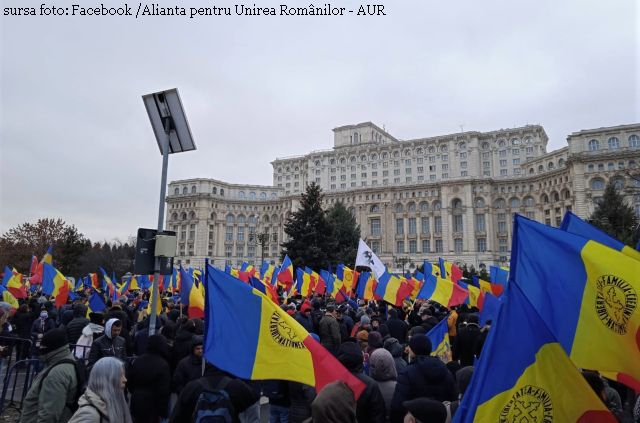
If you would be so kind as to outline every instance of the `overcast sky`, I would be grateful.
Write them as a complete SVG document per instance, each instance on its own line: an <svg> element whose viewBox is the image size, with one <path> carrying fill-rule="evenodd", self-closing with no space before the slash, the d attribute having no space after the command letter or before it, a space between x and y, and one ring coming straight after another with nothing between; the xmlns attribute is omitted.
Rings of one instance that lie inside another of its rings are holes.
<svg viewBox="0 0 640 423"><path fill-rule="evenodd" d="M61 217L94 241L126 238L140 227L156 227L159 194L161 159L141 98L143 94L177 86L199 150L170 157L169 180L197 177L215 178L231 183L272 184L272 159L332 147L333 127L367 121L383 126L399 140L432 136L468 130L487 131L535 123L542 124L550 138L549 150L565 146L568 133L588 128L640 122L638 9L636 0L607 1L388 0L384 2L386 16L281 17L277 16L171 17L93 17L1 16L0 193L0 234L18 224L44 217ZM235 3L194 0L171 3L158 0L159 6L231 6ZM34 6L38 13L43 0L1 0L2 7ZM100 5L100 1L57 1L57 6ZM357 8L356 1L336 1L333 5ZM258 6L277 6L281 3L257 0ZM309 2L291 1L290 6L307 6ZM121 5L125 2L103 0L108 5Z"/></svg>

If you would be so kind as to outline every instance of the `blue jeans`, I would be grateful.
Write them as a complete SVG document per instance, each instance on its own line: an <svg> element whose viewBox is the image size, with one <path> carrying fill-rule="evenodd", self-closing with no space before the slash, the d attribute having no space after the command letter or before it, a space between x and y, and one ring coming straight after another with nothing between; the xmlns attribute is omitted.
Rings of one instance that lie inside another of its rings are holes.
<svg viewBox="0 0 640 423"><path fill-rule="evenodd" d="M269 406L270 412L270 423L289 423L289 408L270 404Z"/></svg>

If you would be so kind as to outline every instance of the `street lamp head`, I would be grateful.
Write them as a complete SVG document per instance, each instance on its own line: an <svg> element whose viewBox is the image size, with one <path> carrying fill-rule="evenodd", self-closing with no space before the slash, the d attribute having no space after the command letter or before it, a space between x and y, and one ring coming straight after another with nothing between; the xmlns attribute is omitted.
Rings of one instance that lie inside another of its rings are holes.
<svg viewBox="0 0 640 423"><path fill-rule="evenodd" d="M161 153L163 153L163 144L168 134L169 137L169 154L193 150L196 148L190 129L177 89L174 89L143 95L143 100Z"/></svg>

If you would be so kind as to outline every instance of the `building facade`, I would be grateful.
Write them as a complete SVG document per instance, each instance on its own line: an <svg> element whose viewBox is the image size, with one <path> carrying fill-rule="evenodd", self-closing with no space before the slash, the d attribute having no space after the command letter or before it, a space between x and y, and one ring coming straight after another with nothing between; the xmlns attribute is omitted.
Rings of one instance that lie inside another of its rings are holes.
<svg viewBox="0 0 640 423"><path fill-rule="evenodd" d="M325 192L325 208L340 200L352 212L361 228L362 237L390 268L399 269L442 257L451 261L475 266L507 263L510 255L512 215L518 213L552 226L558 226L565 212L569 210L584 218L591 214L608 181L612 180L640 216L640 184L627 174L640 163L640 124L585 130L569 134L565 148L547 153L548 138L542 126L534 125L488 132L467 132L410 140L399 140L369 122L334 128L334 148L273 161L273 184L269 186L240 185L202 178L174 181L168 186L166 227L178 234L177 260L187 265L200 266L208 257L215 266L245 262L258 263L263 260L279 262L280 244L285 240L284 225L288 213L297 209L300 195L309 183L316 182Z"/></svg>

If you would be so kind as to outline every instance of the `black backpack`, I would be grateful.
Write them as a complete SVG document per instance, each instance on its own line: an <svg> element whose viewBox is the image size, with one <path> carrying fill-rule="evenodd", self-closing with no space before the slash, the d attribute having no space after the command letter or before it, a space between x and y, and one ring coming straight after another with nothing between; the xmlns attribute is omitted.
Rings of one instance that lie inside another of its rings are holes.
<svg viewBox="0 0 640 423"><path fill-rule="evenodd" d="M200 382L203 387L203 389L199 395L197 401L192 417L192 423L232 423L234 414L234 408L231 402L229 395L225 389L232 380L225 376L218 383L215 387L211 386L208 381L202 380Z"/></svg>
<svg viewBox="0 0 640 423"><path fill-rule="evenodd" d="M73 364L74 366L77 381L76 390L72 402L65 405L74 413L78 408L78 401L81 395L85 392L87 384L87 370L83 359L62 359L49 367L43 374L39 382L38 393L41 390L43 381L54 367L63 364Z"/></svg>

